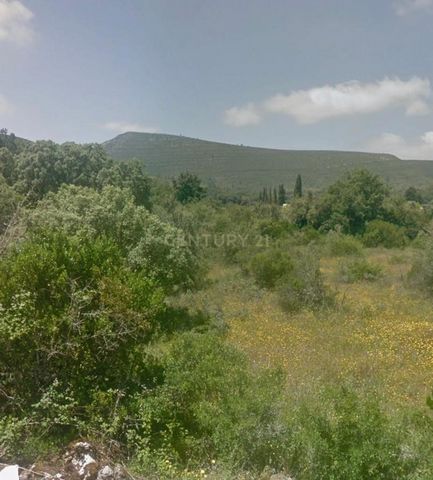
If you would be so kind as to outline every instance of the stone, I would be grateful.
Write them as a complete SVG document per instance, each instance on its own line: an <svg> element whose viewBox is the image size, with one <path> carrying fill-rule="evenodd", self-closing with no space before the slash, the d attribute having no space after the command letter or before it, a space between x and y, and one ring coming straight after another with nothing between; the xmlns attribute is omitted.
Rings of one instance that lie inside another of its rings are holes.
<svg viewBox="0 0 433 480"><path fill-rule="evenodd" d="M270 480L294 480L293 478L289 476L282 473L278 473L270 476Z"/></svg>
<svg viewBox="0 0 433 480"><path fill-rule="evenodd" d="M3 468L0 472L0 480L19 480L19 473L18 469L19 469L18 465L7 465L7 466Z"/></svg>
<svg viewBox="0 0 433 480"><path fill-rule="evenodd" d="M106 465L101 469L100 469L97 476L97 480L114 480L115 478L115 473L113 469L110 466Z"/></svg>
<svg viewBox="0 0 433 480"><path fill-rule="evenodd" d="M87 442L77 442L71 446L65 457L65 471L72 479L76 478L80 480L96 480L99 468L96 451L92 445Z"/></svg>

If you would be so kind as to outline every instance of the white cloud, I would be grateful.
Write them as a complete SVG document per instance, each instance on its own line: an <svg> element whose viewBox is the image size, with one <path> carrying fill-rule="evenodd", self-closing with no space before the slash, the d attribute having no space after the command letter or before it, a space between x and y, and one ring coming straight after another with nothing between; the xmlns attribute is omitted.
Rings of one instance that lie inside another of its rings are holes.
<svg viewBox="0 0 433 480"><path fill-rule="evenodd" d="M12 106L8 101L3 95L0 95L0 114L6 114L11 112L12 110Z"/></svg>
<svg viewBox="0 0 433 480"><path fill-rule="evenodd" d="M34 33L31 25L31 21L33 17L33 13L18 0L0 0L0 42L5 41L21 45L25 45L31 42L34 36Z"/></svg>
<svg viewBox="0 0 433 480"><path fill-rule="evenodd" d="M102 127L108 130L118 133L134 132L151 133L156 133L160 130L158 128L142 125L143 124L124 122L106 122Z"/></svg>
<svg viewBox="0 0 433 480"><path fill-rule="evenodd" d="M234 107L227 109L224 113L224 120L226 124L235 127L239 127L258 124L261 119L259 112L257 108L252 102L246 105L241 107Z"/></svg>
<svg viewBox="0 0 433 480"><path fill-rule="evenodd" d="M337 84L333 86L327 85L307 90L294 91L287 95L278 94L265 101L264 106L265 110L272 113L281 113L291 116L301 124L311 124L329 118L360 114L366 114L381 111L388 108L398 106L405 108L408 115L416 115L428 113L429 108L425 101L431 92L429 80L415 77L405 82L397 78L392 79L387 78L374 83L363 83L356 81Z"/></svg>
<svg viewBox="0 0 433 480"><path fill-rule="evenodd" d="M416 138L409 141L401 136L391 133L385 133L378 137L371 140L367 146L367 150L372 152L387 153L392 153L403 159L433 160L433 131L429 131Z"/></svg>
<svg viewBox="0 0 433 480"><path fill-rule="evenodd" d="M411 13L419 11L433 11L433 0L399 0L394 3L394 8L397 15L401 16L405 16Z"/></svg>

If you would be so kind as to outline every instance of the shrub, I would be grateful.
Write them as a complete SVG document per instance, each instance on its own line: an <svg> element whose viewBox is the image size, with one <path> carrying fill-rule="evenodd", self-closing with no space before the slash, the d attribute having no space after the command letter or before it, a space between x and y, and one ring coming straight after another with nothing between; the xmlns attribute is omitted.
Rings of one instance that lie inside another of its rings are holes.
<svg viewBox="0 0 433 480"><path fill-rule="evenodd" d="M417 235L413 240L411 243L411 247L415 249L418 249L423 250L428 247L429 244L431 240L431 235L425 232L421 231Z"/></svg>
<svg viewBox="0 0 433 480"><path fill-rule="evenodd" d="M310 252L305 253L298 255L292 270L279 280L278 295L280 303L283 309L291 312L299 310L304 307L311 308L318 308L332 304L333 296L329 290L324 284L317 256Z"/></svg>
<svg viewBox="0 0 433 480"><path fill-rule="evenodd" d="M280 454L278 444L283 448L282 436L283 432L277 407L277 401L281 387L281 376L276 373L255 373L250 369L246 358L218 336L188 333L179 337L173 345L165 361L164 384L158 387L147 397L137 397L137 413L141 422L149 427L148 435L149 443L137 451L138 457L145 463L161 454L181 465L201 465L204 459L216 458L229 465L261 471L269 462L274 463Z"/></svg>
<svg viewBox="0 0 433 480"><path fill-rule="evenodd" d="M163 291L153 279L132 271L125 266L120 250L112 241L103 238L69 237L60 232L45 232L22 243L0 260L0 377L2 381L2 393L12 400L0 405L0 409L21 410L38 401L40 394L56 380L65 388L68 384L81 403L85 402L91 389L109 384L114 388L142 381L139 373L134 377L131 365L140 364L140 347L149 339L158 317L165 309Z"/></svg>
<svg viewBox="0 0 433 480"><path fill-rule="evenodd" d="M58 229L68 235L83 235L87 238L97 238L102 236L111 240L121 250L121 254L127 257L133 269L153 278L169 292L179 289L193 286L200 273L199 260L195 246L186 242L183 231L164 222L141 206L136 206L130 191L110 186L104 187L100 193L87 187L64 186L55 194L51 193L39 203L36 209L28 213L27 224L30 231L49 229Z"/></svg>
<svg viewBox="0 0 433 480"><path fill-rule="evenodd" d="M262 222L259 226L259 230L261 235L265 237L269 237L273 239L276 239L284 237L291 233L293 233L296 229L295 225L291 223L287 220L268 220Z"/></svg>
<svg viewBox="0 0 433 480"><path fill-rule="evenodd" d="M382 246L386 248L399 248L404 247L407 243L408 239L405 233L405 229L391 223L381 220L373 220L367 224L366 230L363 236L363 243L368 247L375 247Z"/></svg>
<svg viewBox="0 0 433 480"><path fill-rule="evenodd" d="M273 248L257 254L251 259L249 266L249 270L260 287L267 288L273 288L279 280L293 269L293 263L289 254L284 250L276 248Z"/></svg>
<svg viewBox="0 0 433 480"><path fill-rule="evenodd" d="M384 203L384 212L381 218L393 224L404 228L404 232L409 239L414 239L418 234L427 224L431 216L429 209L417 203L405 201L405 199L399 196L391 196Z"/></svg>
<svg viewBox="0 0 433 480"><path fill-rule="evenodd" d="M412 264L411 269L408 274L408 279L410 284L415 287L426 292L429 296L433 296L433 244L431 239L425 241L423 250L419 251Z"/></svg>
<svg viewBox="0 0 433 480"><path fill-rule="evenodd" d="M314 228L310 226L307 226L293 233L293 244L300 246L306 246L314 244L315 245L321 244L323 240L323 235L319 231Z"/></svg>
<svg viewBox="0 0 433 480"><path fill-rule="evenodd" d="M331 232L326 236L325 243L325 250L328 255L335 256L357 255L361 255L363 249L362 244L359 240L352 236L346 235L341 234L336 232Z"/></svg>
<svg viewBox="0 0 433 480"><path fill-rule="evenodd" d="M289 441L288 451L290 470L297 479L304 480L389 480L419 478L417 475L420 459L416 452L402 450L408 439L402 429L392 423L373 396L360 396L344 387L340 387L321 393L319 401L303 403L291 416L289 423L289 432L293 432Z"/></svg>
<svg viewBox="0 0 433 480"><path fill-rule="evenodd" d="M381 266L376 264L373 264L364 259L355 259L344 263L340 265L340 276L343 282L352 283L360 281L374 281L381 277L383 273Z"/></svg>

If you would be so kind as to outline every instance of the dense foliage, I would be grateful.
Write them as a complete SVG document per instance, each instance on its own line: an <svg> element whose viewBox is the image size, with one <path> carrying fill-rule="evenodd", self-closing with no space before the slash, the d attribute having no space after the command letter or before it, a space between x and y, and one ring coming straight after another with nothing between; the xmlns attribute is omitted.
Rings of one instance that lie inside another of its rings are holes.
<svg viewBox="0 0 433 480"><path fill-rule="evenodd" d="M246 356L227 339L231 321L243 323L245 303L236 308L233 317L225 317L221 308L232 291L238 289L243 301L258 304L262 310L251 336L267 318L270 301L279 314L279 330L304 335L291 325L296 317L306 324L320 321L321 335L335 334L338 322L344 323L344 299L326 279L326 270L334 260L340 270L337 284L378 280L385 275L380 267L365 258L365 246L382 255L386 248L399 248L399 255L422 232L427 232L431 214L427 205L421 206L413 191L400 196L369 171L350 172L322 194L303 194L300 176L288 206L285 187L270 192L275 201L252 201L245 204L207 195L198 177L183 173L171 184L149 178L136 162L115 163L98 145L55 144L47 141L15 146L15 139L3 132L0 136L0 265L0 460L30 462L81 436L108 446L140 473L168 479L204 477L204 468L221 478L268 478L271 471L286 472L298 480L431 479L433 422L425 411L409 416L377 399L375 393L363 389L360 373L353 383L334 377L326 388L289 383L292 372L265 368L263 358ZM409 276L410 284L433 294L433 248L424 240ZM219 292L219 308L212 306L203 292L201 305L184 302L213 284ZM232 283L219 282L221 268L233 273ZM374 316L381 307L356 310L356 315Z"/></svg>
<svg viewBox="0 0 433 480"><path fill-rule="evenodd" d="M187 172L185 173L181 173L179 177L173 180L173 184L175 191L176 198L179 202L183 203L187 203L196 200L200 200L205 196L206 190L202 185L200 179L195 175Z"/></svg>

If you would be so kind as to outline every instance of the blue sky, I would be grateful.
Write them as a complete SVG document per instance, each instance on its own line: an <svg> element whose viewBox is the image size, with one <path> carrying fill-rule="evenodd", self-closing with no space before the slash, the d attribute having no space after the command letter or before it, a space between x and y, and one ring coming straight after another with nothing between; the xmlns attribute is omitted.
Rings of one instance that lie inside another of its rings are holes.
<svg viewBox="0 0 433 480"><path fill-rule="evenodd" d="M433 159L433 0L365 0L361 2L335 0L0 0L0 125L30 139L51 138L57 141L103 141L127 130L163 132L240 144L284 148L369 150L395 153L405 158Z"/></svg>

